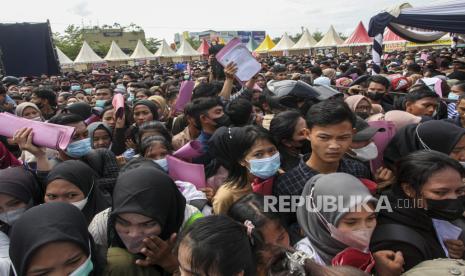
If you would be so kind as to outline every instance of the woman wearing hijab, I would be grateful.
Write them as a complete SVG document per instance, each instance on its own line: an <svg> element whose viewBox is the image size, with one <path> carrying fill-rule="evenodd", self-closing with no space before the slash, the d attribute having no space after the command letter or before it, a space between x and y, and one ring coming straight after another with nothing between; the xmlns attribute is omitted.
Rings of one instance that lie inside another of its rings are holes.
<svg viewBox="0 0 465 276"><path fill-rule="evenodd" d="M138 139L140 127L144 123L158 120L158 109L155 103L151 101L147 100L139 100L135 102L133 107L132 112L134 124L129 127L126 131L124 140L122 136L118 135L115 136L113 148L117 149L126 148L126 150L122 155L127 159L131 159L134 155L136 150L136 146L139 141Z"/></svg>
<svg viewBox="0 0 465 276"><path fill-rule="evenodd" d="M368 251L371 236L376 224L376 215L375 211L377 199L373 197L366 186L358 179L351 175L343 173L332 173L330 174L320 174L313 177L306 183L302 195L307 203L297 208L297 220L306 237L297 243L295 248L310 255L315 262L324 265L329 265L333 264L354 266L366 272L370 272L374 265L374 259ZM356 266L350 262L351 257L357 257L362 260L363 266ZM400 264L397 268L400 274L402 261L398 260ZM335 205L329 205L330 201ZM388 275L396 275L395 272Z"/></svg>
<svg viewBox="0 0 465 276"><path fill-rule="evenodd" d="M393 110L389 111L384 114L380 113L370 116L367 120L368 122L375 121L389 121L393 122L397 131L406 126L412 124L417 124L421 122L422 121L422 117L414 115L405 111L399 110Z"/></svg>
<svg viewBox="0 0 465 276"><path fill-rule="evenodd" d="M372 104L371 103L368 98L362 95L355 95L347 97L344 101L348 104L348 105L350 109L363 119L367 119L368 117L374 113Z"/></svg>
<svg viewBox="0 0 465 276"><path fill-rule="evenodd" d="M12 167L0 170L0 253L0 275L9 275L10 263L8 252L10 242L9 241L10 231L12 226L24 213L28 209L41 202L40 196L41 192L39 186L32 173L23 169L22 167Z"/></svg>
<svg viewBox="0 0 465 276"><path fill-rule="evenodd" d="M433 120L422 123L409 125L399 130L390 142L384 152L384 161L387 166L393 167L395 162L402 157L419 150L433 150L441 152L460 162L465 162L465 129L445 121Z"/></svg>
<svg viewBox="0 0 465 276"><path fill-rule="evenodd" d="M175 271L178 265L175 257L169 253L176 234L185 228L202 215L196 208L186 205L186 201L170 177L160 170L146 165L142 165L120 173L114 190L112 207L98 214L90 225L89 229L98 244L109 247L107 255L108 270L111 275L162 275L165 271L171 273Z"/></svg>
<svg viewBox="0 0 465 276"><path fill-rule="evenodd" d="M20 104L16 107L15 112L16 116L36 121L43 121L43 120L40 109L33 103L29 102L25 102Z"/></svg>
<svg viewBox="0 0 465 276"><path fill-rule="evenodd" d="M79 210L69 204L56 202L58 203L43 204L32 208L25 212L21 218L15 223L12 229L11 240L11 246L9 252L13 268L15 272L9 275L80 275L91 276L103 275L104 265L104 261L98 258L98 254L92 239L87 229L87 224L85 218Z"/></svg>
<svg viewBox="0 0 465 276"><path fill-rule="evenodd" d="M88 133L88 137L90 138L91 146L93 149L104 148L108 149L111 147L112 139L112 131L110 127L104 123L102 122L96 122L91 124L87 127Z"/></svg>
<svg viewBox="0 0 465 276"><path fill-rule="evenodd" d="M110 198L103 196L101 189L95 182L96 178L96 174L88 165L81 161L77 160L69 160L58 164L49 172L45 187L45 195L44 200L46 203L59 201L62 202L67 202L79 208L85 216L88 224L90 223L95 215L106 208L110 205Z"/></svg>

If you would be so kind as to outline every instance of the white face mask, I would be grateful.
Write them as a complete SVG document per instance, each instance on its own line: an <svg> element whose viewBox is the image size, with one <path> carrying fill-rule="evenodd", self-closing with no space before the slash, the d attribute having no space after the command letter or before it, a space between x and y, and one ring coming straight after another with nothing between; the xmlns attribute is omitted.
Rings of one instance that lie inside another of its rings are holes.
<svg viewBox="0 0 465 276"><path fill-rule="evenodd" d="M75 202L71 202L71 204L75 206L80 210L82 211L83 207L84 208L88 201L88 198L91 193L93 189L93 185L89 191L88 195L82 200Z"/></svg>
<svg viewBox="0 0 465 276"><path fill-rule="evenodd" d="M164 159L152 160L161 167L162 167L162 169L166 172L168 172L168 165L167 160L166 158L162 158Z"/></svg>
<svg viewBox="0 0 465 276"><path fill-rule="evenodd" d="M366 146L362 148L356 149L351 149L352 152L356 154L353 157L359 160L364 162L374 160L378 155L378 151L377 147L374 142L372 142Z"/></svg>
<svg viewBox="0 0 465 276"><path fill-rule="evenodd" d="M91 256L89 253L89 256L86 261L82 264L75 270L70 274L68 275L71 276L88 276L93 270L93 264L91 260Z"/></svg>
<svg viewBox="0 0 465 276"><path fill-rule="evenodd" d="M75 202L71 202L71 204L75 206L80 210L82 211L83 207L84 208L88 201L88 198L87 197L83 199L83 200Z"/></svg>
<svg viewBox="0 0 465 276"><path fill-rule="evenodd" d="M7 224L11 226L16 221L20 218L27 209L26 207L21 207L23 208L18 208L14 210L8 211L1 213L0 214L0 221L2 221Z"/></svg>
<svg viewBox="0 0 465 276"><path fill-rule="evenodd" d="M32 118L29 120L36 121L42 122L43 121L41 117L40 116L36 116L38 117Z"/></svg>

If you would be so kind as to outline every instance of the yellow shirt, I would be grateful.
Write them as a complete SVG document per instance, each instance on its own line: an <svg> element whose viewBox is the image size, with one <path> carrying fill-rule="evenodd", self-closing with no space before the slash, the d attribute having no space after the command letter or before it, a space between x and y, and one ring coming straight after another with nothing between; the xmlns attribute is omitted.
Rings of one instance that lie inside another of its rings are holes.
<svg viewBox="0 0 465 276"><path fill-rule="evenodd" d="M248 194L253 192L251 185L247 185L245 188L241 189L234 187L230 185L224 184L218 189L213 199L213 210L214 214L218 215L227 213L232 204L242 197Z"/></svg>

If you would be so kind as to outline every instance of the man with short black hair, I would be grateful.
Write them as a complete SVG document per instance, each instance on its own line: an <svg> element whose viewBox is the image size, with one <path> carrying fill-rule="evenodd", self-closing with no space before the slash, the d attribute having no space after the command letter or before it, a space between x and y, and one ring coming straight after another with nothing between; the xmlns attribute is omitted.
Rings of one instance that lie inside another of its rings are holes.
<svg viewBox="0 0 465 276"><path fill-rule="evenodd" d="M367 95L366 95L372 104L378 104L382 106L385 112L393 110L393 99L387 94L389 89L390 83L388 79L380 75L375 75L368 78L367 82L368 84Z"/></svg>
<svg viewBox="0 0 465 276"><path fill-rule="evenodd" d="M403 104L403 106L407 112L417 116L424 116L433 117L434 111L437 109L439 101L438 100L439 96L435 92L431 91L428 87L424 86L426 87L421 87L410 91L406 95Z"/></svg>
<svg viewBox="0 0 465 276"><path fill-rule="evenodd" d="M197 127L201 129L201 133L197 139L202 145L204 152L207 152L208 148L208 142L211 136L212 136L216 129L222 126L229 126L230 122L229 118L224 112L222 103L219 97L205 97L196 99L192 102L193 106L192 110L191 110L196 123Z"/></svg>
<svg viewBox="0 0 465 276"><path fill-rule="evenodd" d="M347 173L359 178L371 179L371 173L361 162L344 157L351 145L352 141L352 137L355 132L354 128L356 120L356 116L344 102L336 100L326 100L312 106L308 112L306 118L308 128L306 131L306 138L310 141L312 150L310 157L306 160L302 159L297 167L295 167L279 177L273 188L273 194L277 196L284 195L301 195L303 189L307 181L312 177L321 173L325 174L337 172L342 172Z"/></svg>
<svg viewBox="0 0 465 276"><path fill-rule="evenodd" d="M56 114L57 98L56 94L51 90L42 88L37 90L33 91L31 99L31 102L37 105L42 113L42 117L47 120L51 118Z"/></svg>

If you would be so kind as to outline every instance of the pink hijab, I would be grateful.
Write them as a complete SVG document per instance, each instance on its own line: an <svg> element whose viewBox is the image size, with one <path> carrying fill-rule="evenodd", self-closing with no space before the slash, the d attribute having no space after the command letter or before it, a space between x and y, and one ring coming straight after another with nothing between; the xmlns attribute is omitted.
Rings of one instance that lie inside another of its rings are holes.
<svg viewBox="0 0 465 276"><path fill-rule="evenodd" d="M410 124L416 124L420 123L422 117L416 116L405 111L397 110L393 110L391 111L390 111L385 114L377 114L370 116L367 120L368 122L377 121L390 121L394 123L396 130L398 130L403 127Z"/></svg>
<svg viewBox="0 0 465 276"><path fill-rule="evenodd" d="M344 100L348 105L349 107L354 113L356 108L357 107L361 100L365 99L367 101L371 104L368 98L362 95L353 95L348 97Z"/></svg>

